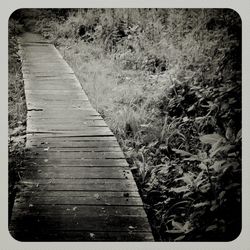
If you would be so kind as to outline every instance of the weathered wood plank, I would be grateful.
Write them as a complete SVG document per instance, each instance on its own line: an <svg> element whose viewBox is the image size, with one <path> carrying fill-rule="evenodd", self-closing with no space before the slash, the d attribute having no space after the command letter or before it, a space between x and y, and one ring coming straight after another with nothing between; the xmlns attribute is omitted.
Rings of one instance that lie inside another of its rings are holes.
<svg viewBox="0 0 250 250"><path fill-rule="evenodd" d="M77 207L73 204L62 204L58 205L52 204L42 204L38 206L32 206L28 203L24 203L22 204L18 204L18 209L16 210L25 215L33 214L36 215L42 214L43 215L52 215L56 214L65 215L63 214L71 215L75 215L75 214L79 216L83 214L86 216L96 216L98 217L104 215L102 214L111 215L126 216L137 217L146 216L144 209L140 206L130 206L100 205L96 206L88 205L78 205ZM60 196L64 195L65 196L67 192L58 192L49 192L49 195ZM72 193L77 193L68 191L68 196L76 196ZM129 193L125 193L132 196L134 192Z"/></svg>
<svg viewBox="0 0 250 250"><path fill-rule="evenodd" d="M75 124L71 125L70 128L65 124L59 125L61 124L53 124L39 125L29 124L29 125L27 128L28 133L36 131L39 132L48 131L52 132L55 131L83 131L83 132L85 135L90 134L94 134L95 129L97 132L97 134L112 134L109 129L107 125L93 125Z"/></svg>
<svg viewBox="0 0 250 250"><path fill-rule="evenodd" d="M41 167L43 168L37 167L33 168L23 166L25 167L20 168L19 173L23 180L27 178L30 179L34 178L32 179L51 178L55 178L59 179L64 178L77 178L81 179L86 178L96 178L94 179L100 178L98 179L107 178L113 178L122 179L126 178L133 179L132 175L129 169L130 168L118 167L87 167L83 170L82 168L76 168L73 172L71 167L65 167L62 172L61 168L53 167Z"/></svg>
<svg viewBox="0 0 250 250"><path fill-rule="evenodd" d="M103 232L97 231L85 232L81 230L66 231L48 230L44 231L40 230L37 232L31 232L28 230L21 230L16 232L10 231L13 237L21 241L49 241L47 242L54 241L95 241L124 241L128 242L131 241L152 241L154 240L151 232L144 232L135 231L137 232L132 231L126 232L108 232L110 231Z"/></svg>
<svg viewBox="0 0 250 250"><path fill-rule="evenodd" d="M86 131L79 129L81 128L72 130L70 128L68 129L49 129L49 128L45 130L46 129L28 129L26 130L28 134L40 133L43 134L49 134L47 133L62 135L65 133L66 133L71 136L111 136L114 134L106 127L87 127Z"/></svg>
<svg viewBox="0 0 250 250"><path fill-rule="evenodd" d="M108 191L137 191L137 187L135 183L132 179L33 179L25 180L20 182L20 186L24 190L28 189L30 191L45 191L43 190L52 191Z"/></svg>
<svg viewBox="0 0 250 250"><path fill-rule="evenodd" d="M59 108L65 113L60 112L59 114L59 109L54 110L43 108L40 109L42 110L37 110L29 111L28 109L28 115L30 115L34 117L38 117L41 118L46 117L55 118L70 117L73 119L79 116L84 117L87 115L100 115L99 113L92 108L84 109L69 107L66 109Z"/></svg>
<svg viewBox="0 0 250 250"><path fill-rule="evenodd" d="M44 151L49 149L50 152L121 152L119 145L113 145L105 147L106 146L102 147L98 145L95 147L77 147L77 145L73 145L73 147L68 147L71 145L66 145L66 147L60 146L60 143L54 145L56 146L52 147L54 146L48 146L48 144L44 146L44 144L41 145L40 143L34 143L30 145L30 147L32 154L36 154ZM26 151L30 149L29 148L26 148ZM36 147L36 149L34 149L32 148Z"/></svg>
<svg viewBox="0 0 250 250"><path fill-rule="evenodd" d="M102 120L101 119L95 120L89 119L91 120L86 120L82 119L82 121L76 120L78 121L73 121L69 119L54 120L46 119L38 119L30 118L26 121L29 122L34 126L52 126L63 127L68 126L66 127L83 126L107 126L107 124Z"/></svg>
<svg viewBox="0 0 250 250"><path fill-rule="evenodd" d="M123 159L49 159L34 159L36 160L31 159L27 159L23 161L23 164L29 166L38 166L40 167L45 166L49 166L66 167L68 166L72 167L77 166L75 167L94 166L101 166L99 167L105 166L109 167L122 166L128 166L128 163Z"/></svg>
<svg viewBox="0 0 250 250"><path fill-rule="evenodd" d="M54 159L80 159L125 159L124 155L121 151L119 152L96 152L98 151L92 152L66 152L68 151L62 152L54 152L56 151L51 152L48 148L48 151L38 152L35 154L31 152L26 152L25 154L25 158L28 159L49 159L47 160Z"/></svg>
<svg viewBox="0 0 250 250"><path fill-rule="evenodd" d="M81 142L83 143L88 142L96 142L117 141L115 137L113 136L95 136L89 137L87 136L83 137L79 136L75 136L73 137L66 134L62 135L59 137L55 137L54 135L50 134L41 134L43 135L38 134L34 134L32 135L27 135L27 139L31 141L35 142L35 140L39 140L44 141L51 143L55 142L55 143L64 141Z"/></svg>
<svg viewBox="0 0 250 250"><path fill-rule="evenodd" d="M97 186L100 185L107 185L112 186L110 185L117 186L121 185L127 186L125 185L137 187L136 186L135 182L131 179L121 179L123 180L117 179L113 179L109 178L103 179L96 178L96 179L73 178L61 178L63 179L58 178L52 179L54 178L46 179L48 178L36 179L32 179L32 178L28 180L21 180L19 183L24 185L28 187L31 186L31 187L36 186L38 188L37 184L42 185L62 185L60 184L70 185L77 184L75 185L89 186L87 190L95 190L90 188L95 185ZM119 189L117 189L113 191L119 191ZM105 190L110 190L108 189L102 189Z"/></svg>
<svg viewBox="0 0 250 250"><path fill-rule="evenodd" d="M20 217L13 218L13 223L19 228L27 228L31 230L37 230L37 227L54 229L61 230L72 230L95 231L99 230L104 231L113 231L118 232L122 231L129 232L133 227L133 231L139 231L150 232L150 231L146 217L129 217L109 216L95 217L71 216L63 215L63 217L46 215L47 216L36 216L31 214L29 215L24 215Z"/></svg>
<svg viewBox="0 0 250 250"><path fill-rule="evenodd" d="M41 196L43 197L38 196L34 197L34 196L30 197L24 196L21 198L16 198L16 202L20 204L24 203L25 204L27 203L32 205L33 206L37 206L46 204L69 205L76 205L74 206L81 205L105 205L111 204L109 205L130 206L142 206L142 202L140 197L136 197L108 196L104 193L99 192L97 193L92 193L91 192L89 196L80 196L68 197L64 196L56 197ZM15 218L15 216L12 217Z"/></svg>

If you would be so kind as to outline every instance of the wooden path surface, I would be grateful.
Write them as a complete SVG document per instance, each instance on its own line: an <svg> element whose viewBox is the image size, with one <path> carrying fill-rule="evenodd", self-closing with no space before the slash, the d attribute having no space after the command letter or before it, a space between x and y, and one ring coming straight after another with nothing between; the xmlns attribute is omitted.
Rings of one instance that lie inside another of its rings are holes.
<svg viewBox="0 0 250 250"><path fill-rule="evenodd" d="M70 68L53 45L45 41L41 36L26 32L20 39L20 48L27 106L27 148L23 167L20 171L21 179L20 184L20 191L15 200L9 227L10 232L15 239L24 241L153 241L151 230L134 180L127 163L116 139L99 114L91 105L79 82Z"/></svg>

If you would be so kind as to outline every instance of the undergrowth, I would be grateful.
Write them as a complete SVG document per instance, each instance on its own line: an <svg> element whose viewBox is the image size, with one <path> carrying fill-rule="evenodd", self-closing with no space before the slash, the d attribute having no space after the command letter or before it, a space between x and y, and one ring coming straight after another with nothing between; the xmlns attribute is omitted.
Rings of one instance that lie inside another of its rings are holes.
<svg viewBox="0 0 250 250"><path fill-rule="evenodd" d="M56 45L75 72L94 107L100 112L118 139L123 148L140 190L156 240L169 241L231 241L239 235L241 228L241 21L237 13L227 9L67 9L61 10L39 10L39 19L30 18L31 12L22 12L18 18L30 29L42 34Z"/></svg>
<svg viewBox="0 0 250 250"><path fill-rule="evenodd" d="M11 216L11 212L16 191L15 185L18 179L18 173L17 169L21 166L24 152L25 141L26 121L26 109L25 96L24 92L22 75L21 70L21 63L18 51L17 35L23 30L21 25L16 21L10 17L9 22L9 28L8 65L8 123L9 127L8 140L9 168L9 216Z"/></svg>

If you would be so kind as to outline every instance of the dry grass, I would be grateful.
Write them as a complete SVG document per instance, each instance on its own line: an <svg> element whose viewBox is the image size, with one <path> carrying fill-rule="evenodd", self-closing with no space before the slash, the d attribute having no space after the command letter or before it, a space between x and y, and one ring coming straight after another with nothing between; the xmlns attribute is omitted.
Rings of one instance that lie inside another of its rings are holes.
<svg viewBox="0 0 250 250"><path fill-rule="evenodd" d="M136 101L141 102L145 97L145 85L154 83L158 79L150 79L148 75L143 71L140 72L135 70L124 70L121 64L120 64L111 56L104 53L103 48L95 46L83 42L79 42L69 47L65 46L59 48L64 57L73 69L87 94L93 106L101 113L112 130L117 134L122 135L126 134L126 129L128 125L132 127L131 128L134 135L139 131L140 125L145 123L148 115L146 103L144 99L142 105L136 105ZM146 99L150 100L154 97L149 95Z"/></svg>

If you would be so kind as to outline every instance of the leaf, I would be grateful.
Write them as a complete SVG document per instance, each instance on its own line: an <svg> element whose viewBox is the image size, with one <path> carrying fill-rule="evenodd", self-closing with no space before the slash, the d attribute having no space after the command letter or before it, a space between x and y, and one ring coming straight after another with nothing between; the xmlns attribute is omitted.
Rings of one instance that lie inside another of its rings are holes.
<svg viewBox="0 0 250 250"><path fill-rule="evenodd" d="M173 220L172 221L172 226L180 232L185 233L187 233L191 231L192 229L190 221L186 221L185 224L180 223Z"/></svg>
<svg viewBox="0 0 250 250"><path fill-rule="evenodd" d="M206 180L202 180L202 178L204 171L201 171L198 175L194 181L194 183L195 183L197 187Z"/></svg>
<svg viewBox="0 0 250 250"><path fill-rule="evenodd" d="M217 229L217 225L212 225L208 227L207 226L206 231L211 231Z"/></svg>
<svg viewBox="0 0 250 250"><path fill-rule="evenodd" d="M194 208L198 208L203 207L209 205L209 202L201 202L193 205Z"/></svg>
<svg viewBox="0 0 250 250"><path fill-rule="evenodd" d="M158 141L154 141L150 143L149 142L148 148L155 148L159 142Z"/></svg>
<svg viewBox="0 0 250 250"><path fill-rule="evenodd" d="M183 227L184 232L187 233L191 231L192 231L192 226L190 222L191 221L186 221Z"/></svg>
<svg viewBox="0 0 250 250"><path fill-rule="evenodd" d="M196 107L196 105L194 103L193 105L189 107L187 111L189 112L195 109Z"/></svg>
<svg viewBox="0 0 250 250"><path fill-rule="evenodd" d="M175 149L172 149L175 153L180 155L183 156L192 156L192 154L186 151L177 149L173 148Z"/></svg>
<svg viewBox="0 0 250 250"><path fill-rule="evenodd" d="M206 118L206 116L202 116L204 117L196 117L195 120L198 121L202 120Z"/></svg>
<svg viewBox="0 0 250 250"><path fill-rule="evenodd" d="M179 233L177 234L182 233L183 233L182 230L166 230L167 233L172 233L174 234Z"/></svg>
<svg viewBox="0 0 250 250"><path fill-rule="evenodd" d="M183 118L183 122L185 122L189 121L189 118L187 116Z"/></svg>
<svg viewBox="0 0 250 250"><path fill-rule="evenodd" d="M186 186L180 186L182 187L172 188L170 189L169 192L180 193L189 191L189 188Z"/></svg>
<svg viewBox="0 0 250 250"><path fill-rule="evenodd" d="M172 222L172 226L177 229L183 231L183 225L180 223L173 220Z"/></svg>
<svg viewBox="0 0 250 250"><path fill-rule="evenodd" d="M224 196L226 193L226 191L221 191L218 198L221 200Z"/></svg>
<svg viewBox="0 0 250 250"><path fill-rule="evenodd" d="M185 182L187 184L191 184L192 185L193 184L193 180L191 176L188 174L186 173L182 176L184 177L181 177L174 180L176 181L181 180Z"/></svg>
<svg viewBox="0 0 250 250"><path fill-rule="evenodd" d="M230 141L234 141L235 140L235 136L232 128L230 127L229 126L226 130L226 132L225 137Z"/></svg>
<svg viewBox="0 0 250 250"><path fill-rule="evenodd" d="M184 158L183 161L202 161L197 157L199 156L194 155L188 158Z"/></svg>
<svg viewBox="0 0 250 250"><path fill-rule="evenodd" d="M204 184L204 185L199 187L199 190L203 193L205 193L209 191L211 186L210 183L206 183L208 184Z"/></svg>
<svg viewBox="0 0 250 250"><path fill-rule="evenodd" d="M225 172L226 171L231 167L235 169L239 167L240 165L238 162L234 161L233 162L229 162L227 163L222 165L222 170L224 174Z"/></svg>
<svg viewBox="0 0 250 250"><path fill-rule="evenodd" d="M149 128L150 126L150 124L141 124L140 127L143 128Z"/></svg>
<svg viewBox="0 0 250 250"><path fill-rule="evenodd" d="M223 145L224 139L225 138L218 140L215 144L214 143L209 151L210 155L215 151L221 146Z"/></svg>
<svg viewBox="0 0 250 250"><path fill-rule="evenodd" d="M215 133L214 134L210 134L204 135L199 137L200 141L204 144L208 144L213 145L220 140L224 138L220 135Z"/></svg>
<svg viewBox="0 0 250 250"><path fill-rule="evenodd" d="M236 137L235 141L237 142L242 139L242 129L240 129L237 134Z"/></svg>
<svg viewBox="0 0 250 250"><path fill-rule="evenodd" d="M212 152L210 156L213 157L218 153L220 153L218 152L222 153L220 152L227 153L231 150L235 148L235 146L231 145L224 145L226 146L222 146L218 148L218 149L213 152Z"/></svg>
<svg viewBox="0 0 250 250"><path fill-rule="evenodd" d="M207 169L206 165L202 162L198 165L200 169L205 170Z"/></svg>
<svg viewBox="0 0 250 250"><path fill-rule="evenodd" d="M165 144L160 144L159 148L162 150L168 150L168 146Z"/></svg>
<svg viewBox="0 0 250 250"><path fill-rule="evenodd" d="M180 241L184 239L185 237L185 235L182 235L174 239L174 241Z"/></svg>
<svg viewBox="0 0 250 250"><path fill-rule="evenodd" d="M217 172L221 170L222 163L223 164L227 161L223 160L220 160L222 161L215 161L213 165L208 167L210 168L208 169L215 169L213 170Z"/></svg>

